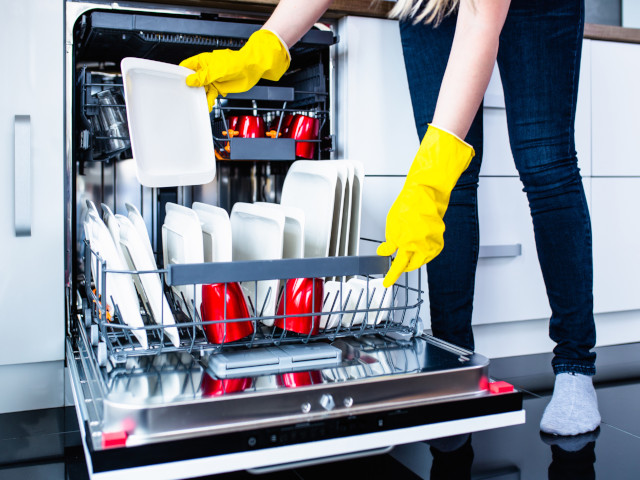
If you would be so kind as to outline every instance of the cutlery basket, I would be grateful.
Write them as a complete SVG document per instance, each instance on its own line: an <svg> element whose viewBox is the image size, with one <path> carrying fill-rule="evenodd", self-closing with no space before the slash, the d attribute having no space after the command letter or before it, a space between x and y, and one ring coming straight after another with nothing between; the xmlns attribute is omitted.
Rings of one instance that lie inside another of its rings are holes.
<svg viewBox="0 0 640 480"><path fill-rule="evenodd" d="M163 352L214 353L224 351L335 340L346 337L358 338L374 334L389 338L412 338L422 331L419 315L422 298L420 270L404 274L396 284L385 290L380 284L389 266L390 258L372 256L315 258L173 265L153 271L116 271L107 269L105 261L86 242L84 248L85 298L81 299L84 316L84 325L91 344L95 347L100 364L126 362L129 357L156 355ZM107 282L122 281L130 282L143 275L160 275L164 292L176 324L164 325L155 323L148 304L139 292L139 298L145 326L139 327L128 326L117 304L108 294ZM202 305L195 305L203 285L218 285L226 299L233 285L241 285L249 315L233 317L231 306L223 306L218 317L202 319ZM227 332L233 332L240 323L251 326L249 334L237 339L225 338ZM177 328L180 340L178 347L171 343L166 333L168 328ZM133 333L144 329L148 342L147 348L142 347ZM305 292L295 291L295 278L307 286ZM221 332L215 342L211 342L211 328ZM294 328L302 323L307 329Z"/></svg>

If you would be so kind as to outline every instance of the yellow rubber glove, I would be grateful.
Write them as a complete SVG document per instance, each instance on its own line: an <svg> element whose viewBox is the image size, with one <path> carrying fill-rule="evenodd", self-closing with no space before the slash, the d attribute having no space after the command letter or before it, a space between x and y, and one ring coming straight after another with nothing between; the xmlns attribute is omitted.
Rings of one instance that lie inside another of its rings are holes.
<svg viewBox="0 0 640 480"><path fill-rule="evenodd" d="M475 153L471 146L454 135L430 124L407 176L403 188L388 213L386 224L386 241L377 248L377 255L390 256L397 250L398 252L383 282L384 287L389 287L395 283L403 272L408 272L419 268L433 259L440 253L444 246L443 235L445 228L443 218L449 203L450 195L460 176L468 166Z"/></svg>
<svg viewBox="0 0 640 480"><path fill-rule="evenodd" d="M287 47L273 31L262 29L253 33L242 48L236 51L228 49L202 53L181 61L180 65L196 71L186 78L187 85L194 87L205 87L210 112L219 93L224 97L229 93L245 92L250 89L262 78L274 81L278 81L290 66L290 55Z"/></svg>

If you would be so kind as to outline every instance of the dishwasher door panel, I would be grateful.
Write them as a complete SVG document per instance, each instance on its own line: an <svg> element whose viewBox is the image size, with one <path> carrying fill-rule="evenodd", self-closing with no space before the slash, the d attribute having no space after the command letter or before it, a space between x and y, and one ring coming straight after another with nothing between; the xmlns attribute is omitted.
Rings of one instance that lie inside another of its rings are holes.
<svg viewBox="0 0 640 480"><path fill-rule="evenodd" d="M408 341L369 337L336 340L333 344L344 352L341 365L319 370L315 383L291 389L282 380L283 374L255 376L243 384L244 388L222 395L220 390L211 388L212 382L221 381L206 367L207 359L185 352L161 354L155 359L142 358L113 369L98 366L83 329L74 346L69 340L68 354L74 397L84 439L89 468L95 478L127 478L144 470L161 478L180 478L321 459L356 452L377 451L383 447L516 424L524 422L521 392L490 394L487 358L463 351L428 336L421 336Z"/></svg>

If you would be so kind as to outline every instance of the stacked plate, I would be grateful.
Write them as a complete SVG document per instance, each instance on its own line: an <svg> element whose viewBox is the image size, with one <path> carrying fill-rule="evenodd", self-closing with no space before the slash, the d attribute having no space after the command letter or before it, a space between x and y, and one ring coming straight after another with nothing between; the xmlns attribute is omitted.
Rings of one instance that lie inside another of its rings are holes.
<svg viewBox="0 0 640 480"><path fill-rule="evenodd" d="M349 256L358 256L362 191L364 176L364 170L361 162L345 160L325 161L303 161L293 162L285 179L281 197L281 204L286 207L300 208L303 212L305 221L304 232L304 257Z"/></svg>

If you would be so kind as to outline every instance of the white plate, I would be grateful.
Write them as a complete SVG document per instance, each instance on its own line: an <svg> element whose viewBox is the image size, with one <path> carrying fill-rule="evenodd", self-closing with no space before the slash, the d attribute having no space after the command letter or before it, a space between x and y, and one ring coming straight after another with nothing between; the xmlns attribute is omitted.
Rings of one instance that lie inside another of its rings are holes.
<svg viewBox="0 0 640 480"><path fill-rule="evenodd" d="M127 216L132 223L135 227L147 253L154 264L155 264L155 258L149 235L146 226L144 219L136 207L132 203L125 202L125 206L128 212Z"/></svg>
<svg viewBox="0 0 640 480"><path fill-rule="evenodd" d="M361 208L362 194L364 182L364 166L360 161L348 160L354 168L354 174L352 186L351 209L349 234L348 255L351 256L357 256L359 252L360 230Z"/></svg>
<svg viewBox="0 0 640 480"><path fill-rule="evenodd" d="M282 258L285 217L283 213L259 205L239 202L233 206L230 218L232 228L233 246L233 261L269 260ZM275 310L279 281L275 279L255 282L242 282L242 288L251 300L258 316L270 316L275 315ZM269 326L273 326L273 320L263 322Z"/></svg>
<svg viewBox="0 0 640 480"><path fill-rule="evenodd" d="M137 58L124 58L121 63L128 123L133 156L137 166L137 176L141 184L150 187L162 187L211 183L215 175L215 156L208 107L204 88L187 87L184 79L194 71L176 65Z"/></svg>
<svg viewBox="0 0 640 480"><path fill-rule="evenodd" d="M204 255L202 237L202 231L198 216L192 209L169 202L166 206L166 215L162 230L163 255L165 268L172 264L204 263ZM202 294L200 285L185 285L172 287L180 302L195 319L199 318ZM184 305L183 297L188 302ZM192 309L195 303L196 312Z"/></svg>
<svg viewBox="0 0 640 480"><path fill-rule="evenodd" d="M204 257L204 262L228 262L232 261L232 236L231 225L228 213L222 208L198 202L194 202L192 208L197 214L201 224L203 241Z"/></svg>
<svg viewBox="0 0 640 480"><path fill-rule="evenodd" d="M256 202L255 205L260 205L273 210L282 212L285 217L283 244L283 258L304 258L304 230L305 218L304 211L300 208L265 202Z"/></svg>
<svg viewBox="0 0 640 480"><path fill-rule="evenodd" d="M297 207L303 210L305 216L304 241L304 254L306 258L313 257L326 257L329 253L336 190L337 170L335 166L325 161L303 161L295 161L290 168L285 179L282 191L281 200L281 205Z"/></svg>
<svg viewBox="0 0 640 480"><path fill-rule="evenodd" d="M334 208L333 212L331 236L329 252L329 256L335 256L339 255L342 232L344 208L345 206L346 190L348 186L348 165L343 161L333 160L335 161L325 161L324 164L330 164L336 167L337 175L335 193Z"/></svg>
<svg viewBox="0 0 640 480"><path fill-rule="evenodd" d="M88 213L89 211L95 213L99 218L99 214L97 209L93 201L89 200L86 200L87 212Z"/></svg>
<svg viewBox="0 0 640 480"><path fill-rule="evenodd" d="M101 206L103 213L103 219L110 233L116 248L124 264L126 264L129 270L136 270L134 265L128 254L123 251L120 241L120 225L118 220L111 210L109 206L103 203ZM143 301L143 304L148 303L148 301L138 275L132 275L132 279L134 283L136 290Z"/></svg>
<svg viewBox="0 0 640 480"><path fill-rule="evenodd" d="M322 315L320 322L320 329L332 329L337 327L340 323L340 319L341 315L333 312L337 312L341 311L346 303L350 288L346 283L337 281L325 281L324 286L324 295L322 311L330 314L326 315ZM341 297L341 284L343 285Z"/></svg>
<svg viewBox="0 0 640 480"><path fill-rule="evenodd" d="M355 169L352 163L348 161L343 161L347 168L347 176L343 206L342 217L342 223L339 248L338 251L338 256L344 256L348 255L349 240L350 236L352 201L354 177Z"/></svg>
<svg viewBox="0 0 640 480"><path fill-rule="evenodd" d="M147 302L151 311L151 315L154 322L159 325L175 325L175 321L168 302L164 294L161 279L157 272L135 275L138 279ZM153 271L158 269L155 261L151 261L135 226L128 218L122 215L116 215L120 228L120 240L121 246L131 262L134 270L143 271ZM164 332L175 347L179 347L179 335L176 327L165 327Z"/></svg>
<svg viewBox="0 0 640 480"><path fill-rule="evenodd" d="M140 307L131 276L127 274L107 273L106 278L106 303L114 313L114 302L118 306L123 322L127 325L137 328L144 326L140 312ZM89 209L87 216L87 232L92 249L98 253L106 263L106 268L110 270L127 270L126 266L122 260L109 231L104 222L100 219L95 210ZM132 331L144 349L148 348L146 330L141 329Z"/></svg>
<svg viewBox="0 0 640 480"><path fill-rule="evenodd" d="M383 278L371 279L369 282L369 294L370 300L368 309L387 309L391 307L393 298L393 287L385 288L383 285ZM381 311L379 312L369 312L367 320L368 325L379 324L391 318L391 311Z"/></svg>
<svg viewBox="0 0 640 480"><path fill-rule="evenodd" d="M366 281L359 278L351 278L346 283L347 288L350 292L350 295L344 310L358 310L358 312L345 314L342 319L342 325L345 327L350 327L361 325L366 316L365 310L369 304L367 294ZM370 298L372 292L370 288L368 293Z"/></svg>

